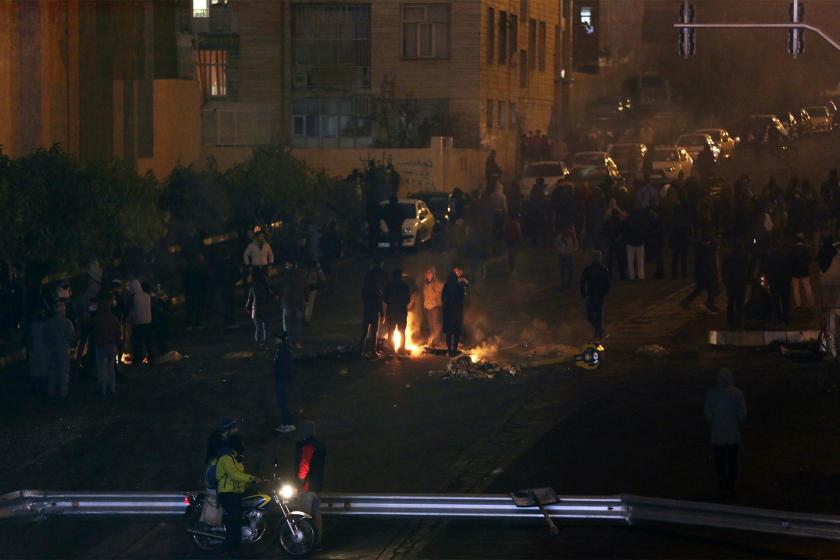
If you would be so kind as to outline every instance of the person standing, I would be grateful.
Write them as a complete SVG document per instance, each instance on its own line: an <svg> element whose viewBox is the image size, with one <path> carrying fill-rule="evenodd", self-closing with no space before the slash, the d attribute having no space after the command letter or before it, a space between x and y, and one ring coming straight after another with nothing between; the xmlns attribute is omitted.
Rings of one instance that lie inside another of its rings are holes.
<svg viewBox="0 0 840 560"><path fill-rule="evenodd" d="M188 329L193 328L199 328L203 326L203 318L208 282L208 272L203 253L198 252L192 257L191 262L184 271L183 278L185 301L187 316Z"/></svg>
<svg viewBox="0 0 840 560"><path fill-rule="evenodd" d="M628 279L632 281L636 279L640 280L644 280L645 276L645 256L646 224L643 212L637 209L633 211L624 223L623 236L626 246L628 269Z"/></svg>
<svg viewBox="0 0 840 560"><path fill-rule="evenodd" d="M685 210L684 205L681 204L676 208L670 234L670 244L672 255L671 279L676 280L679 274L683 280L688 277L687 257L690 238L691 224L689 214Z"/></svg>
<svg viewBox="0 0 840 560"><path fill-rule="evenodd" d="M717 258L717 244L714 238L710 233L706 232L695 247L695 289L681 302L682 308L687 309L691 301L703 292L707 291L707 298L705 303L702 307L710 314L718 314L718 309L715 304L715 299L719 292Z"/></svg>
<svg viewBox="0 0 840 560"><path fill-rule="evenodd" d="M491 149L485 163L485 173L486 187L488 191L495 185L502 175L502 171L496 160L496 149Z"/></svg>
<svg viewBox="0 0 840 560"><path fill-rule="evenodd" d="M243 261L246 267L257 267L264 268L274 264L274 255L270 244L266 241L265 234L261 229L255 228L254 236L252 240L248 245L243 255Z"/></svg>
<svg viewBox="0 0 840 560"><path fill-rule="evenodd" d="M402 277L402 269L396 268L392 273L392 279L385 287L383 298L385 306L385 311L387 322L387 331L389 338L395 330L400 334L400 346L394 350L398 353L404 352L406 343L406 333L408 309L411 299L410 289Z"/></svg>
<svg viewBox="0 0 840 560"><path fill-rule="evenodd" d="M287 333L281 330L274 334L275 346L275 351L273 364L274 370L276 403L281 412L282 419L281 424L274 430L280 433L287 433L295 430L294 417L289 402L289 396L290 386L293 379L293 356L289 347Z"/></svg>
<svg viewBox="0 0 840 560"><path fill-rule="evenodd" d="M437 278L435 268L426 269L424 280L423 289L423 302L424 316L428 332L427 346L435 348L440 342L442 327L442 299L443 283Z"/></svg>
<svg viewBox="0 0 840 560"><path fill-rule="evenodd" d="M806 242L804 233L797 233L796 238L796 242L791 252L792 284L792 288L794 308L797 309L801 306L800 289L804 292L807 307L813 307L814 301L810 278L810 266L812 259L810 248Z"/></svg>
<svg viewBox="0 0 840 560"><path fill-rule="evenodd" d="M572 286L572 281L574 274L574 255L577 251L579 247L578 241L573 226L569 225L562 229L555 239L555 246L559 255L560 285L561 290L569 290Z"/></svg>
<svg viewBox="0 0 840 560"><path fill-rule="evenodd" d="M580 279L580 287L581 295L585 302L587 318L594 330L594 339L600 339L604 337L604 310L605 298L611 287L611 275L609 271L603 264L603 257L601 251L594 251L592 263L584 269Z"/></svg>
<svg viewBox="0 0 840 560"><path fill-rule="evenodd" d="M792 270L788 254L781 250L781 242L779 238L773 238L768 252L765 257L761 271L766 277L770 289L771 309L771 319L786 325L790 323L790 310L792 275Z"/></svg>
<svg viewBox="0 0 840 560"><path fill-rule="evenodd" d="M130 319L132 324L131 341L132 364L141 365L147 356L149 363L153 362L156 349L153 339L152 320L152 303L149 285L135 280L129 283L129 290L131 297Z"/></svg>
<svg viewBox="0 0 840 560"><path fill-rule="evenodd" d="M305 421L301 424L300 433L300 438L296 445L295 473L301 492L300 498L302 510L312 515L316 530L316 544L322 542L323 534L323 521L320 509L320 502L318 494L322 491L326 459L326 445L316 437L316 424L311 421Z"/></svg>
<svg viewBox="0 0 840 560"><path fill-rule="evenodd" d="M67 317L64 302L55 302L53 310L53 314L46 322L44 328L44 337L49 357L48 395L52 397L56 396L67 397L69 388L69 371L70 363L69 348L76 335L72 323Z"/></svg>
<svg viewBox="0 0 840 560"><path fill-rule="evenodd" d="M225 529L225 536L224 547L232 556L238 556L241 541L242 519L242 501L246 487L251 483L258 483L262 480L245 472L243 463L244 459L244 443L240 434L236 433L229 437L221 450L216 469L218 500L226 514L223 518Z"/></svg>
<svg viewBox="0 0 840 560"><path fill-rule="evenodd" d="M508 213L507 200L501 183L496 183L487 197L487 208L491 217L492 245L494 254L498 253L498 248L503 238L504 226Z"/></svg>
<svg viewBox="0 0 840 560"><path fill-rule="evenodd" d="M397 196L392 194L389 198L388 204L383 209L383 218L388 229L389 244L392 251L398 251L402 245L402 228L405 217Z"/></svg>
<svg viewBox="0 0 840 560"><path fill-rule="evenodd" d="M507 248L508 264L508 269L510 273L516 273L516 264L518 255L523 239L522 225L518 216L514 214L510 214L505 222L504 237Z"/></svg>
<svg viewBox="0 0 840 560"><path fill-rule="evenodd" d="M748 272L748 262L747 257L743 250L741 243L736 243L731 252L723 261L722 270L722 278L727 291L727 325L731 328L739 328L743 317L746 294L746 287L749 279Z"/></svg>
<svg viewBox="0 0 840 560"><path fill-rule="evenodd" d="M378 355L377 345L379 338L379 326L382 322L383 310L383 299L382 289L378 281L377 275L369 273L365 275L361 294L363 306L363 317L362 334L360 344L360 349L362 357L366 357L369 355ZM371 344L372 340L372 348L370 354L367 349Z"/></svg>
<svg viewBox="0 0 840 560"><path fill-rule="evenodd" d="M308 299L308 272L302 269L293 261L288 261L284 270L282 302L283 306L283 328L289 335L294 343L298 344L302 333L305 318Z"/></svg>
<svg viewBox="0 0 840 560"><path fill-rule="evenodd" d="M122 343L122 328L120 322L111 310L113 297L108 293L99 298L96 310L91 321L96 369L100 392L103 397L116 392L116 385L115 364L119 349Z"/></svg>
<svg viewBox="0 0 840 560"><path fill-rule="evenodd" d="M463 269L457 265L452 269L442 290L442 301L443 331L445 335L448 355L453 356L458 355L458 349L463 329L464 307L466 295L466 282L462 282Z"/></svg>
<svg viewBox="0 0 840 560"><path fill-rule="evenodd" d="M704 405L704 413L710 430L711 440L718 481L719 490L722 498L731 497L735 493L737 477L737 457L741 441L741 430L747 411L743 394L734 384L732 371L724 367L718 372L715 386L707 390Z"/></svg>
<svg viewBox="0 0 840 560"><path fill-rule="evenodd" d="M257 267L252 269L248 277L248 282L250 286L248 299L246 305L246 310L251 317L254 324L255 330L254 338L257 350L260 351L266 350L268 321L270 313L270 292L264 270L265 269Z"/></svg>

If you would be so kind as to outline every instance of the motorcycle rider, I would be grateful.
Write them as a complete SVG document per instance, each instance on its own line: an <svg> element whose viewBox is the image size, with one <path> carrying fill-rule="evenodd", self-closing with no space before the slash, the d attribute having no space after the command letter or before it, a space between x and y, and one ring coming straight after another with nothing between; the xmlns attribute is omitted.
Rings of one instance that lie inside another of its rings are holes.
<svg viewBox="0 0 840 560"><path fill-rule="evenodd" d="M318 494L322 488L326 456L326 445L316 437L316 424L311 421L303 421L300 427L300 438L296 445L296 455L295 472L301 491L300 498L301 508L312 516L317 531L316 543L321 543L323 532L323 525Z"/></svg>
<svg viewBox="0 0 840 560"><path fill-rule="evenodd" d="M242 520L242 500L246 486L250 483L261 483L261 479L245 472L243 463L244 443L240 434L234 432L222 446L216 469L216 474L218 485L218 501L224 510L225 541L224 548L234 556L238 555L241 542Z"/></svg>
<svg viewBox="0 0 840 560"><path fill-rule="evenodd" d="M228 417L222 417L217 428L208 437L205 462L206 467L213 461L218 460L220 450L230 436L238 432L237 422L232 418Z"/></svg>

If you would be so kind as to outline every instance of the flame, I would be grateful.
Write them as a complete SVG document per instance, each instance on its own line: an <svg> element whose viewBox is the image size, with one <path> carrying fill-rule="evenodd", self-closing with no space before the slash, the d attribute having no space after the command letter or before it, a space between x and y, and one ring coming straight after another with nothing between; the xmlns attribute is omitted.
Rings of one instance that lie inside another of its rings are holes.
<svg viewBox="0 0 840 560"><path fill-rule="evenodd" d="M132 363L132 359L129 353L122 353L120 357L120 363L124 364L125 365L131 365Z"/></svg>
<svg viewBox="0 0 840 560"><path fill-rule="evenodd" d="M496 357L498 353L498 347L493 344L482 343L482 344L466 351L466 353L470 358L473 363L490 360Z"/></svg>
<svg viewBox="0 0 840 560"><path fill-rule="evenodd" d="M422 352L422 348L415 343L414 342L414 333L410 325L406 329L406 333L405 350L409 352L411 356L419 356ZM402 335L396 327L392 334L391 339L394 351L396 352L400 349L402 342Z"/></svg>

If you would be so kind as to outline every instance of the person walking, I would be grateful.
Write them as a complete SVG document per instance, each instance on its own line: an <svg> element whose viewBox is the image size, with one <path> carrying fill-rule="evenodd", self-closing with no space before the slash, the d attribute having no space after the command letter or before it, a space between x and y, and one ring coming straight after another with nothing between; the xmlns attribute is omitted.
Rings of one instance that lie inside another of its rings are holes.
<svg viewBox="0 0 840 560"><path fill-rule="evenodd" d="M744 251L741 243L736 243L731 251L724 260L722 266L722 278L727 291L727 325L731 328L738 328L741 324L744 312L746 289L749 279L748 271L749 265L747 256Z"/></svg>
<svg viewBox="0 0 840 560"><path fill-rule="evenodd" d="M48 393L50 397L58 396L63 398L67 397L69 389L69 374L70 362L69 349L75 337L75 331L72 323L67 317L64 302L55 302L53 310L53 314L46 322L44 328L44 338L49 356Z"/></svg>
<svg viewBox="0 0 840 560"><path fill-rule="evenodd" d="M442 328L442 299L443 283L437 278L435 268L432 267L426 270L424 278L423 291L423 301L424 317L428 333L426 345L432 348L436 347L440 343Z"/></svg>
<svg viewBox="0 0 840 560"><path fill-rule="evenodd" d="M599 250L593 253L592 263L583 270L580 280L580 291L585 304L587 319L593 327L595 339L602 339L604 335L604 312L605 298L611 287L611 275L608 269L603 265L603 255Z"/></svg>
<svg viewBox="0 0 840 560"><path fill-rule="evenodd" d="M295 449L295 472L300 490L300 508L312 516L316 530L316 544L321 543L323 538L323 521L320 509L320 500L318 494L322 492L326 459L326 445L316 437L316 424L311 421L303 421L300 428L300 437Z"/></svg>
<svg viewBox="0 0 840 560"><path fill-rule="evenodd" d="M445 335L448 355L453 356L458 355L458 348L463 330L464 308L466 293L466 282L462 281L463 269L457 265L452 269L442 290L442 301L443 331Z"/></svg>
<svg viewBox="0 0 840 560"><path fill-rule="evenodd" d="M794 309L799 309L801 305L800 290L805 293L805 299L807 307L813 307L814 300L810 278L810 265L812 261L812 257L810 249L806 242L804 233L797 233L796 238L796 242L791 251L790 259L792 271L792 289Z"/></svg>
<svg viewBox="0 0 840 560"><path fill-rule="evenodd" d="M113 298L110 293L102 295L98 301L96 311L91 320L91 327L97 376L101 396L113 395L116 391L116 381L115 364L119 349L122 344L122 328L119 321L112 311Z"/></svg>
<svg viewBox="0 0 840 560"><path fill-rule="evenodd" d="M411 293L409 287L402 277L402 269L396 268L392 273L392 279L385 287L383 297L387 322L387 332L389 337L396 331L399 333L400 339L399 347L394 349L396 353L401 353L405 351L408 308L411 301Z"/></svg>
<svg viewBox="0 0 840 560"><path fill-rule="evenodd" d="M225 529L224 549L233 556L238 556L241 543L242 519L242 501L247 484L263 482L257 477L246 473L243 465L244 457L244 443L240 434L236 433L228 438L221 451L216 467L218 501L226 514L223 518Z"/></svg>
<svg viewBox="0 0 840 560"><path fill-rule="evenodd" d="M741 430L747 411L743 394L734 384L732 371L723 367L717 374L715 386L707 390L704 405L704 413L710 430L711 442L721 498L725 499L735 495L737 477L737 458L741 440Z"/></svg>
<svg viewBox="0 0 840 560"><path fill-rule="evenodd" d="M275 382L275 393L277 405L281 412L282 419L281 424L274 430L280 433L287 433L295 430L294 418L289 401L290 386L293 379L293 357L288 342L288 334L282 330L274 334L275 350L273 363Z"/></svg>
<svg viewBox="0 0 840 560"><path fill-rule="evenodd" d="M246 267L255 267L264 268L274 264L274 255L270 244L266 241L265 234L260 228L255 228L253 239L248 245L243 255L243 261Z"/></svg>
<svg viewBox="0 0 840 560"><path fill-rule="evenodd" d="M574 254L578 251L579 247L578 239L572 226L568 226L561 230L555 238L555 246L559 255L560 287L563 291L571 289L574 275Z"/></svg>

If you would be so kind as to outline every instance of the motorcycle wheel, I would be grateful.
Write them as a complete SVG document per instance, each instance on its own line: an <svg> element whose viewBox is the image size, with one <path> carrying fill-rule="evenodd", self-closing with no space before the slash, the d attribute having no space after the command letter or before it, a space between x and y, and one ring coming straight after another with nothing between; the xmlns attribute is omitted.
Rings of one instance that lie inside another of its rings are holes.
<svg viewBox="0 0 840 560"><path fill-rule="evenodd" d="M281 547L288 556L299 558L307 556L313 551L317 540L317 530L312 519L299 515L292 515L289 519L292 525L297 528L297 534L294 533L285 519L280 521L277 528L278 536L278 540Z"/></svg>

